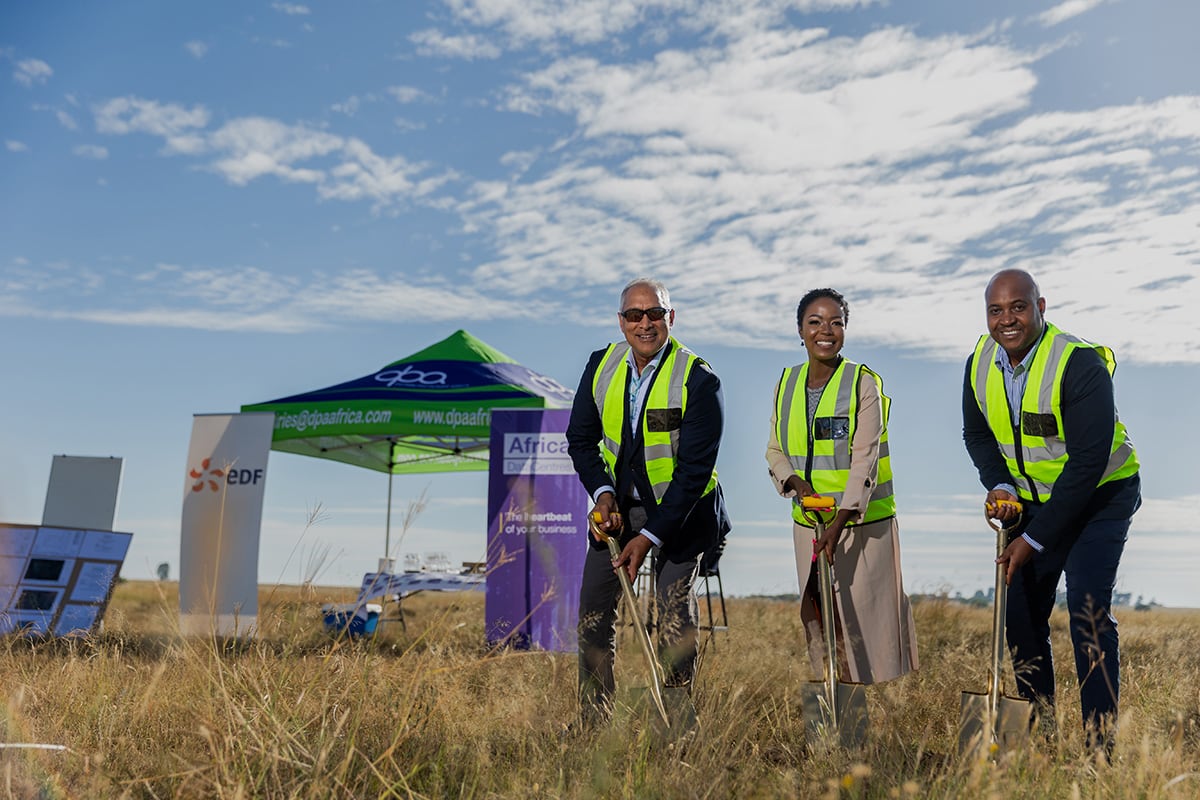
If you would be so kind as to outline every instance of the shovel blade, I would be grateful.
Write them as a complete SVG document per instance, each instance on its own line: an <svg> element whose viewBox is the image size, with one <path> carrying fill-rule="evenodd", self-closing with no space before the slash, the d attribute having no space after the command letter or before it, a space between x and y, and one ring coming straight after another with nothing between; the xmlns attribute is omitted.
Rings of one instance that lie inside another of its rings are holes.
<svg viewBox="0 0 1200 800"><path fill-rule="evenodd" d="M632 705L638 715L645 719L653 736L660 742L668 743L680 740L698 727L698 720L695 706L688 687L663 687L662 698L669 722L669 727L657 710L649 688L632 688Z"/></svg>
<svg viewBox="0 0 1200 800"><path fill-rule="evenodd" d="M959 749L961 755L973 754L980 757L1005 754L1021 746L1028 738L1033 706L1031 702L1023 699L1004 696L999 698L995 721L990 718L988 693L963 692L960 706Z"/></svg>
<svg viewBox="0 0 1200 800"><path fill-rule="evenodd" d="M988 706L988 693L963 692L961 697L959 729L959 753L963 756L974 755L981 758L989 754L992 741L990 730L990 714Z"/></svg>
<svg viewBox="0 0 1200 800"><path fill-rule="evenodd" d="M810 681L801 686L802 707L805 724L806 736L811 746L834 743L844 748L855 749L863 746L866 741L868 721L865 687L861 684L836 683L836 716L830 707L827 694L827 684L823 681Z"/></svg>
<svg viewBox="0 0 1200 800"><path fill-rule="evenodd" d="M1033 703L1027 700L1002 696L999 700L996 727L996 738L1002 753L1012 751L1028 742L1033 712Z"/></svg>

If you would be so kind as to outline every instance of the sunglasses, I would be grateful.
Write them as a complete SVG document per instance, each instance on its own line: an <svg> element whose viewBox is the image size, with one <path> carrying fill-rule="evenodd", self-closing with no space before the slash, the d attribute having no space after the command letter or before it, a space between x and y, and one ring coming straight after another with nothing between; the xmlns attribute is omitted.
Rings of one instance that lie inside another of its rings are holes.
<svg viewBox="0 0 1200 800"><path fill-rule="evenodd" d="M618 312L619 316L623 317L628 323L637 323L641 322L644 316L655 322L663 320L669 311L669 309L659 306L646 309L632 308Z"/></svg>

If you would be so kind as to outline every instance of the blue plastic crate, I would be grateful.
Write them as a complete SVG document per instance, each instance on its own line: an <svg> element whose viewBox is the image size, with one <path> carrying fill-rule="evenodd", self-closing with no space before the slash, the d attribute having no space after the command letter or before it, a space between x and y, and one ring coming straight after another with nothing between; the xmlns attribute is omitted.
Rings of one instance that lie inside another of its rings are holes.
<svg viewBox="0 0 1200 800"><path fill-rule="evenodd" d="M326 604L322 608L325 629L335 635L344 633L353 639L374 634L382 609L382 605L371 603L361 606L355 602L347 604ZM365 616L355 613L361 608L366 612Z"/></svg>

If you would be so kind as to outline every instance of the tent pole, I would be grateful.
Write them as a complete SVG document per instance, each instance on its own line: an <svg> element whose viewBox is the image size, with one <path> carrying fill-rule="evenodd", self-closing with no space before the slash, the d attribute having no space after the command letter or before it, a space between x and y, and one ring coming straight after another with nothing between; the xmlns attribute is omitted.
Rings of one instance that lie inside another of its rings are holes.
<svg viewBox="0 0 1200 800"><path fill-rule="evenodd" d="M384 558L390 557L390 523L392 503L392 492L393 474L389 468L388 481L387 512L386 518L385 539L385 554Z"/></svg>

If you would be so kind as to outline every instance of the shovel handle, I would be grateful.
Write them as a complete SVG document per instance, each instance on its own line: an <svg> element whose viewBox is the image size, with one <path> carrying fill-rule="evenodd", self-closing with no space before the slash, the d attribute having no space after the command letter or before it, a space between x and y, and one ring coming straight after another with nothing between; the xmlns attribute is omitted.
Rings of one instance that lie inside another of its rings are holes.
<svg viewBox="0 0 1200 800"><path fill-rule="evenodd" d="M656 708L663 720L666 727L670 729L670 722L663 698L657 660L652 643L645 625L638 612L637 599L625 569L623 567L616 570L624 598L630 611L635 617L635 636L638 640L646 660L650 675L650 692ZM593 535L606 543L611 559L616 562L622 550L616 537L600 529L601 515L596 511L588 516L589 528Z"/></svg>
<svg viewBox="0 0 1200 800"><path fill-rule="evenodd" d="M824 667L825 686L830 717L836 727L839 723L839 714L837 688L838 675L837 669L836 639L832 568L831 563L825 551L821 550L816 556L818 575L818 584L822 626L825 649ZM825 521L821 512L836 513L836 501L830 497L811 496L804 498L801 504L805 517L813 521L816 538L820 539L824 535ZM808 514L809 509L815 512L812 516Z"/></svg>
<svg viewBox="0 0 1200 800"><path fill-rule="evenodd" d="M804 518L816 525L820 524L822 529L825 519L822 514L828 513L831 521L836 511L836 500L832 497L817 495L812 495L801 498L800 505Z"/></svg>
<svg viewBox="0 0 1200 800"><path fill-rule="evenodd" d="M818 559L818 580L820 591L821 610L825 649L824 669L825 673L825 685L831 718L835 725L840 718L840 711L838 707L837 684L838 679L837 670L836 637L832 583L832 568L826 553L822 550Z"/></svg>
<svg viewBox="0 0 1200 800"><path fill-rule="evenodd" d="M1003 508L1014 508L1019 514L1022 509L1022 504L1018 501L1000 499L993 503L989 502L985 502L984 509L985 519L988 525L995 531L1008 530L1015 526L1005 526L993 517Z"/></svg>
<svg viewBox="0 0 1200 800"><path fill-rule="evenodd" d="M990 717L994 726L998 716L1000 701L1002 694L1002 671L1005 646L1006 605L1007 597L1006 565L997 562L994 593L993 636L991 658L991 670L988 703ZM1002 555L1008 543L1008 534L1018 525L1006 526L993 519L992 514L997 513L1001 506L1015 507L1019 512L1022 508L1020 502L1008 500L999 500L994 503L985 503L985 518L988 524L996 533L996 559Z"/></svg>

